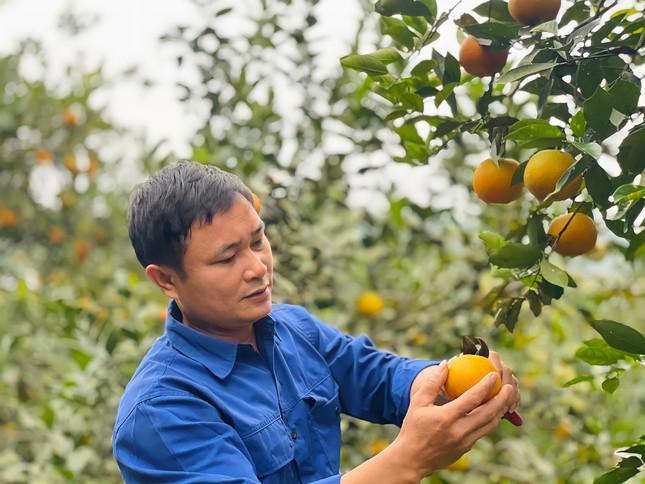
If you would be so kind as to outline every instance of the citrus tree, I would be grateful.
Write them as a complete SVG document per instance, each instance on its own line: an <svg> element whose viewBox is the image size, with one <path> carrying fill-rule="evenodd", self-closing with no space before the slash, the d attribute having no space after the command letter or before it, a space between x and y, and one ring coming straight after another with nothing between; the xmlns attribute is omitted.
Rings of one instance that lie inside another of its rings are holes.
<svg viewBox="0 0 645 484"><path fill-rule="evenodd" d="M487 128L473 134L463 131L459 114L437 134L421 143L400 123L421 115L419 122L446 123L449 119L408 109L403 117L387 119L393 109L391 100L374 92L383 78L338 68L322 75L318 9L313 0L225 7L200 1L201 23L180 26L165 37L182 68L194 70L198 82L181 86L186 109L204 113L203 123L191 140L192 158L239 173L257 195L276 257L276 301L302 304L322 319L352 334L368 333L377 346L409 356L440 359L458 353L462 334L478 335L502 353L521 380L523 428L504 424L451 468L429 478L430 482L588 482L619 461L612 451L635 441L645 426L638 376L636 354L610 348L585 321L587 314L636 325L632 317L645 311L642 262L638 249L605 242L597 205L593 209L599 240L594 249L565 266L578 285L558 299L556 276L547 278L543 260L563 266L543 245L539 267L495 267L493 271L479 235L492 243L530 245L527 215L555 218L569 202L561 201L537 209L533 197L521 194L514 202L482 206L476 197L496 196L511 187L470 191L474 167L468 162L490 148ZM0 259L0 326L1 332L0 479L4 482L120 482L110 451L110 437L118 398L141 357L163 330L165 300L139 267L126 235L125 210L132 183L173 160L145 150L143 140L133 140L142 155L130 161L101 147L125 144L128 134L107 122L89 100L105 81L100 72L80 73L72 68L62 87L24 79L18 67L24 56L40 55L32 45L0 61L5 94L1 124ZM397 430L343 418L342 471L352 467L384 448ZM537 102L531 96L509 105L500 91L487 91L481 80L460 75L445 104L507 103L508 115L522 120ZM495 322L502 303L532 290L545 304L544 286L554 291L550 305L534 317L528 303L520 306L512 334ZM498 183L498 169L518 168L498 160L524 157L501 123L492 135L497 144L481 181ZM366 1L351 51L373 42L374 6ZM394 168L406 168L407 178L427 180L420 193L405 192L385 176ZM394 75L404 78L404 60L385 65ZM426 70L426 79L442 91L441 76ZM618 471L625 475L638 467L632 457ZM433 158L415 159L424 142ZM392 21L415 22L414 16L391 14ZM391 47L404 57L411 53L396 42ZM601 385L607 392L589 391Z"/></svg>
<svg viewBox="0 0 645 484"><path fill-rule="evenodd" d="M351 54L340 59L345 67L366 73L370 89L391 104L386 119L392 121L391 130L398 135L406 154L396 161L417 164L429 163L447 147L468 135L478 135L489 142L489 155L473 170L472 189L484 204L516 204L520 224L503 234L484 230L480 235L500 283L489 292L489 307L497 324L514 331L523 303L527 303L535 316L568 288L578 285L562 267L562 256L573 257L591 252L597 243L598 225L610 232L627 260L632 261L645 254L645 232L642 225L645 208L645 188L642 184L645 161L641 150L645 145L645 128L641 96L642 57L645 50L645 20L641 5L602 1L578 1L561 6L561 1L491 0L474 7L471 13L455 16L452 11L440 12L434 0L379 0L374 8L380 16L380 30L389 40L388 45L368 54ZM634 326L637 322L600 319L585 307L578 307L581 314L603 338L589 340L575 355L593 365L613 365L622 360L638 367L645 350L645 337ZM643 449L641 440L626 451L629 456L598 482L619 482L636 474L643 463ZM440 53L431 45L440 38L438 30L447 21L454 21L460 30L458 55ZM619 385L622 367L610 366L602 388L612 394ZM476 103L465 103L460 92L478 90ZM534 200L529 206L516 202L525 187ZM568 383L573 384L592 378L584 374ZM444 108L446 116L436 116L437 108ZM510 49L516 59L508 63Z"/></svg>

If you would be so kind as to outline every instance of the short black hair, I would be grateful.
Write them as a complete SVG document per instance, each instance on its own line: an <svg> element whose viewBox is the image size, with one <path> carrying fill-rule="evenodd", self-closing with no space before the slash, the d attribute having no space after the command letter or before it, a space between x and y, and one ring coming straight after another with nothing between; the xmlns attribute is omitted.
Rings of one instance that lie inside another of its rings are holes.
<svg viewBox="0 0 645 484"><path fill-rule="evenodd" d="M212 166L202 164L188 160L181 160L162 169L142 183L136 186L131 195L127 214L129 236L138 260L144 268L150 264L164 265L173 269L182 277L186 276L183 264L183 259L192 226L195 221L209 224L217 213L225 212L232 207L237 192L253 204L252 193L237 176Z"/></svg>

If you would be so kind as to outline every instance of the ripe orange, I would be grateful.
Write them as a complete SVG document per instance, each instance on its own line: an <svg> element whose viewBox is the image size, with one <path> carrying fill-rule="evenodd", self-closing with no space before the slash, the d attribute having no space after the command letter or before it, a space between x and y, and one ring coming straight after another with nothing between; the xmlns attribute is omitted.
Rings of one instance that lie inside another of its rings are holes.
<svg viewBox="0 0 645 484"><path fill-rule="evenodd" d="M499 159L499 167L490 159L486 159L478 166L474 172L472 182L474 191L480 199L486 203L500 203L505 204L517 199L520 195L523 187L522 183L511 185L513 175L519 164L516 160L510 159Z"/></svg>
<svg viewBox="0 0 645 484"><path fill-rule="evenodd" d="M79 173L79 169L77 165L76 158L75 156L70 154L65 157L63 163L66 168L74 175L75 175Z"/></svg>
<svg viewBox="0 0 645 484"><path fill-rule="evenodd" d="M262 205L259 197L254 193L252 193L253 203L253 205L257 213L259 214L261 210Z"/></svg>
<svg viewBox="0 0 645 484"><path fill-rule="evenodd" d="M63 121L65 125L70 126L75 126L78 122L78 118L75 112L70 109L65 109L63 113Z"/></svg>
<svg viewBox="0 0 645 484"><path fill-rule="evenodd" d="M87 258L90 252L91 247L88 241L80 239L75 241L74 246L74 252L76 260L79 264L83 263Z"/></svg>
<svg viewBox="0 0 645 484"><path fill-rule="evenodd" d="M38 164L45 164L50 163L53 159L53 155L51 151L44 149L38 149L36 152L36 160Z"/></svg>
<svg viewBox="0 0 645 484"><path fill-rule="evenodd" d="M524 184L529 191L539 200L543 200L555 189L557 182L562 175L575 161L571 154L557 150L551 149L538 151L530 158L526 166L524 174ZM580 187L582 182L581 178L577 177L561 189L559 193L554 197L554 200L564 200L576 194Z"/></svg>
<svg viewBox="0 0 645 484"><path fill-rule="evenodd" d="M378 314L382 310L384 306L384 302L379 294L373 291L366 291L361 294L357 300L356 305L357 310L361 315L366 316L372 316Z"/></svg>
<svg viewBox="0 0 645 484"><path fill-rule="evenodd" d="M506 63L508 55L509 49L496 49L486 46L480 45L476 38L472 36L468 36L462 44L459 53L459 60L462 67L469 73L475 76L482 77L492 75L502 70Z"/></svg>
<svg viewBox="0 0 645 484"><path fill-rule="evenodd" d="M561 0L509 0L508 6L508 10L511 16L518 22L524 25L534 25L548 21L556 18L561 5Z"/></svg>
<svg viewBox="0 0 645 484"><path fill-rule="evenodd" d="M554 251L565 256L574 256L581 255L590 251L594 248L597 237L597 230L592 219L585 214L579 213L573 214L565 214L555 218L552 222L548 230L550 236L557 237L564 228L566 226L566 230L562 234L560 238L554 246ZM566 225L569 220L572 219L568 226Z"/></svg>
<svg viewBox="0 0 645 484"><path fill-rule="evenodd" d="M0 226L5 227L15 227L18 222L18 215L16 211L12 209L8 208L2 208L0 211Z"/></svg>
<svg viewBox="0 0 645 484"><path fill-rule="evenodd" d="M463 472L469 469L470 465L469 463L469 459L467 454L463 454L459 459L446 467L446 469L453 471Z"/></svg>
<svg viewBox="0 0 645 484"><path fill-rule="evenodd" d="M484 356L469 354L462 354L448 362L448 375L444 387L449 398L454 399L461 395L477 383L489 373L494 372L498 372L496 368L490 360ZM498 393L501 389L501 374L487 399L488 400Z"/></svg>
<svg viewBox="0 0 645 484"><path fill-rule="evenodd" d="M54 225L49 230L49 239L51 244L56 245L61 244L65 237L65 232L60 226Z"/></svg>

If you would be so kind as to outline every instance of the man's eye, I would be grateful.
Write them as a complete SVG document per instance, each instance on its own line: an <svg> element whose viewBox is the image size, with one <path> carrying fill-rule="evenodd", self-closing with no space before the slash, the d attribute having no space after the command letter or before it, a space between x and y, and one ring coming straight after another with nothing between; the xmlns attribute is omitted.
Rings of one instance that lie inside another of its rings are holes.
<svg viewBox="0 0 645 484"><path fill-rule="evenodd" d="M263 245L263 239L259 239L255 241L254 244L255 247L259 247Z"/></svg>
<svg viewBox="0 0 645 484"><path fill-rule="evenodd" d="M233 261L235 256L234 256L229 257L229 258L218 261L217 263L227 264L232 262Z"/></svg>

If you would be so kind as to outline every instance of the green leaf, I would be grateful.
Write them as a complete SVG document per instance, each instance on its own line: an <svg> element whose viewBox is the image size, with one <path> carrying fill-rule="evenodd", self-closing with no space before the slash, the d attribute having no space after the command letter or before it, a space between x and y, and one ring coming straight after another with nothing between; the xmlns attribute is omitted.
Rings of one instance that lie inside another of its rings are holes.
<svg viewBox="0 0 645 484"><path fill-rule="evenodd" d="M571 118L570 125L571 129L575 136L582 138L584 135L586 127L586 121L584 117L584 113L581 109Z"/></svg>
<svg viewBox="0 0 645 484"><path fill-rule="evenodd" d="M553 35L557 35L558 29L557 24L555 20L552 20L539 24L529 30L532 33L537 33L542 32L549 33Z"/></svg>
<svg viewBox="0 0 645 484"><path fill-rule="evenodd" d="M628 176L640 174L645 168L645 157L643 151L645 144L645 126L641 126L633 131L621 142L617 159L623 173Z"/></svg>
<svg viewBox="0 0 645 484"><path fill-rule="evenodd" d="M584 102L583 107L584 114L587 124L587 132L593 140L599 141L603 140L615 132L617 128L610 122L609 115L613 109L613 98L608 92L599 87L592 96Z"/></svg>
<svg viewBox="0 0 645 484"><path fill-rule="evenodd" d="M540 248L536 246L510 242L496 250L490 255L489 259L491 263L499 267L512 268L526 268L530 267L538 261L542 253Z"/></svg>
<svg viewBox="0 0 645 484"><path fill-rule="evenodd" d="M561 175L556 184L554 191L556 193L560 191L563 187L567 185L582 174L583 171L586 170L590 163L589 158L584 157L579 160L575 162Z"/></svg>
<svg viewBox="0 0 645 484"><path fill-rule="evenodd" d="M405 109L398 109L389 113L385 118L386 121L389 121L400 118L406 115L409 112Z"/></svg>
<svg viewBox="0 0 645 484"><path fill-rule="evenodd" d="M615 84L610 87L608 91L609 95L613 98L613 107L624 115L629 116L635 111L638 105L638 101L640 94L640 87L634 83L623 80L618 80Z"/></svg>
<svg viewBox="0 0 645 484"><path fill-rule="evenodd" d="M565 12L560 21L559 26L561 28L567 25L569 22L574 21L579 22L587 19L590 15L590 7L584 2L576 2L569 8Z"/></svg>
<svg viewBox="0 0 645 484"><path fill-rule="evenodd" d="M645 196L645 186L642 185L626 184L617 188L612 195L614 202L617 203L644 198Z"/></svg>
<svg viewBox="0 0 645 484"><path fill-rule="evenodd" d="M418 133L416 127L412 124L408 124L406 123L394 129L395 132L400 136L401 140L417 144L424 144L423 140Z"/></svg>
<svg viewBox="0 0 645 484"><path fill-rule="evenodd" d="M576 85L585 98L591 97L599 87L604 77L602 70L599 69L599 62L595 60L590 60L586 61L582 60L578 65L575 77Z"/></svg>
<svg viewBox="0 0 645 484"><path fill-rule="evenodd" d="M76 363L77 363L81 370L84 370L92 359L91 355L83 351L76 349L72 349L71 352L72 357Z"/></svg>
<svg viewBox="0 0 645 484"><path fill-rule="evenodd" d="M412 49L414 46L414 42L417 37L408 27L403 21L396 18L388 17L381 17L380 21L381 31L384 35L388 35L408 49Z"/></svg>
<svg viewBox="0 0 645 484"><path fill-rule="evenodd" d="M418 32L419 34L424 35L427 31L428 27L428 23L426 19L422 17L416 16L403 16L403 21L408 25Z"/></svg>
<svg viewBox="0 0 645 484"><path fill-rule="evenodd" d="M528 160L519 164L515 171L511 180L511 185L514 185L518 183L522 183L523 181L524 174L526 167L528 163Z"/></svg>
<svg viewBox="0 0 645 484"><path fill-rule="evenodd" d="M579 376L574 378L568 381L564 384L563 383L563 387L569 387L576 384L583 382L593 382L594 378L592 375L581 375Z"/></svg>
<svg viewBox="0 0 645 484"><path fill-rule="evenodd" d="M435 17L425 4L423 3L412 0L379 0L375 6L375 11L381 15L389 17L397 14L409 16L421 16L426 18L429 22L433 22Z"/></svg>
<svg viewBox="0 0 645 484"><path fill-rule="evenodd" d="M569 143L576 148L581 152L590 156L595 159L599 158L602 153L602 147L597 143L584 143L573 141Z"/></svg>
<svg viewBox="0 0 645 484"><path fill-rule="evenodd" d="M514 331L520 313L521 307L524 301L524 298L519 297L515 297L503 302L498 311L495 318L495 326L504 325L510 332Z"/></svg>
<svg viewBox="0 0 645 484"><path fill-rule="evenodd" d="M604 380L602 384L602 388L606 393L613 394L618 387L620 383L619 379L614 377L612 378L608 378Z"/></svg>
<svg viewBox="0 0 645 484"><path fill-rule="evenodd" d="M44 405L42 409L41 417L47 428L51 430L53 427L55 420L55 413L53 409L48 405Z"/></svg>
<svg viewBox="0 0 645 484"><path fill-rule="evenodd" d="M593 484L620 484L639 473L639 467L642 462L636 457L630 457L630 458L620 462L615 468L595 479ZM624 462L630 459L634 459L630 463L623 465Z"/></svg>
<svg viewBox="0 0 645 484"><path fill-rule="evenodd" d="M474 12L483 17L484 17L503 22L514 22L514 20L508 12L508 5L506 1L502 0L490 0L479 5L473 9Z"/></svg>
<svg viewBox="0 0 645 484"><path fill-rule="evenodd" d="M376 76L387 74L387 68L385 64L375 57L367 55L361 55L353 54L341 58L341 64L345 67L364 72L370 75L378 75Z"/></svg>
<svg viewBox="0 0 645 484"><path fill-rule="evenodd" d="M624 356L609 346L602 339L593 339L584 342L584 345L575 352L575 357L591 365L606 366L617 363Z"/></svg>
<svg viewBox="0 0 645 484"><path fill-rule="evenodd" d="M610 320L596 320L590 323L594 329L600 334L606 342L614 348L630 353L639 354L645 354L645 336L635 329L627 325Z"/></svg>
<svg viewBox="0 0 645 484"><path fill-rule="evenodd" d="M549 304L551 299L559 299L563 295L564 291L563 287L555 285L544 279L538 283L539 293L540 297L544 304Z"/></svg>
<svg viewBox="0 0 645 484"><path fill-rule="evenodd" d="M491 47L507 47L510 42L518 36L520 25L515 22L502 22L492 21L484 23L468 25L464 27L464 30L478 39L483 46L485 44L480 41L485 40L489 40L493 43L490 44Z"/></svg>
<svg viewBox="0 0 645 484"><path fill-rule="evenodd" d="M451 83L446 85L445 85L443 89L435 96L435 101L434 101L436 108L443 102L451 95L452 95L454 90L458 83Z"/></svg>
<svg viewBox="0 0 645 484"><path fill-rule="evenodd" d="M560 139L564 138L564 134L561 128L550 125L548 121L540 119L529 119L519 121L511 126L505 139L522 143L520 142L534 141L538 139Z"/></svg>
<svg viewBox="0 0 645 484"><path fill-rule="evenodd" d="M420 62L412 69L411 74L414 76L424 76L429 72L436 67L436 62L433 60L427 60L427 59Z"/></svg>
<svg viewBox="0 0 645 484"><path fill-rule="evenodd" d="M557 286L564 287L568 286L573 287L570 281L574 280L563 270L552 264L548 260L543 260L540 265L541 274L546 280L553 284Z"/></svg>
<svg viewBox="0 0 645 484"><path fill-rule="evenodd" d="M544 229L543 220L543 216L538 214L533 214L529 219L527 225L527 232L531 245L539 247L542 249L546 247L548 240Z"/></svg>
<svg viewBox="0 0 645 484"><path fill-rule="evenodd" d="M485 243L486 250L489 255L493 253L503 247L507 242L504 237L499 234L493 232L485 231L479 233L479 238Z"/></svg>
<svg viewBox="0 0 645 484"><path fill-rule="evenodd" d="M531 311L536 317L540 315L542 310L542 302L539 297L539 295L534 291L530 290L525 293L525 296L529 303L529 307Z"/></svg>
<svg viewBox="0 0 645 484"><path fill-rule="evenodd" d="M595 203L601 208L605 209L612 205L609 199L612 189L612 182L603 168L598 165L597 161L593 160L590 165L589 170L585 173L584 177L586 188Z"/></svg>
<svg viewBox="0 0 645 484"><path fill-rule="evenodd" d="M553 68L558 65L558 62L547 62L543 63L537 63L514 68L502 75L497 80L497 84L505 84L517 81L524 78Z"/></svg>
<svg viewBox="0 0 645 484"><path fill-rule="evenodd" d="M402 60L401 56L397 50L393 48L383 48L385 49L380 49L367 55L378 60L387 65L394 62Z"/></svg>
<svg viewBox="0 0 645 484"><path fill-rule="evenodd" d="M413 109L418 112L424 112L424 104L423 97L419 96L420 95L413 93L405 92L400 95L400 98L404 107L409 109Z"/></svg>

